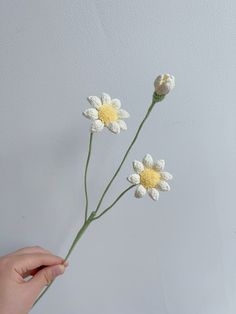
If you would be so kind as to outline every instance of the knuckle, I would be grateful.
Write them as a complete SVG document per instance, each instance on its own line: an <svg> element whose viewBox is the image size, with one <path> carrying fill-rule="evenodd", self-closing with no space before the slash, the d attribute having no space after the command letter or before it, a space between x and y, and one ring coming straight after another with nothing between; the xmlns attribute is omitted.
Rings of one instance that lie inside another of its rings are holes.
<svg viewBox="0 0 236 314"><path fill-rule="evenodd" d="M37 245L33 246L30 248L37 250L43 250L43 248L41 246Z"/></svg>
<svg viewBox="0 0 236 314"><path fill-rule="evenodd" d="M48 250L43 248L43 247L36 245L32 247L32 249L36 250L42 253L44 253L53 254Z"/></svg>

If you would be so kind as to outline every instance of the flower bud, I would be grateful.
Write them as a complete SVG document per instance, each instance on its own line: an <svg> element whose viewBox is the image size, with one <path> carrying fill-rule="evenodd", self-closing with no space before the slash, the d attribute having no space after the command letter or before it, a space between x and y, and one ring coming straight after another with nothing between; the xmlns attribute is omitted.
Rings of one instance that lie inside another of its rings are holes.
<svg viewBox="0 0 236 314"><path fill-rule="evenodd" d="M161 95L163 96L169 93L175 86L175 78L173 75L167 74L161 74L163 75L159 75L154 82L155 92L157 95Z"/></svg>

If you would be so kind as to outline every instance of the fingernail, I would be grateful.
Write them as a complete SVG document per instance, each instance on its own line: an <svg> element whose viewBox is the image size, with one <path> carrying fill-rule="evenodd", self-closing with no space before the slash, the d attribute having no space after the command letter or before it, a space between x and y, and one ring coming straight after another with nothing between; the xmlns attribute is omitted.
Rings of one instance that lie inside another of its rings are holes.
<svg viewBox="0 0 236 314"><path fill-rule="evenodd" d="M66 267L68 267L69 263L68 261L64 261L63 265Z"/></svg>
<svg viewBox="0 0 236 314"><path fill-rule="evenodd" d="M55 266L55 270L54 268L55 274L57 276L62 275L64 273L65 269L64 265L59 265Z"/></svg>

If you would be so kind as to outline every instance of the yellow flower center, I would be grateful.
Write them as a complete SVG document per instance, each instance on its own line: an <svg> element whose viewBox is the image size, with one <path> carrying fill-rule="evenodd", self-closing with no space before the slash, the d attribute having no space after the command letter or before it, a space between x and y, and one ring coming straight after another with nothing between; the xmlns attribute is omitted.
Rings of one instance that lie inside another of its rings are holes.
<svg viewBox="0 0 236 314"><path fill-rule="evenodd" d="M157 185L160 181L161 177L159 172L155 171L154 169L146 168L140 173L140 183L146 188L153 188L157 186Z"/></svg>
<svg viewBox="0 0 236 314"><path fill-rule="evenodd" d="M118 113L117 109L113 107L114 106L108 104L104 104L99 108L98 113L99 118L106 126L110 124L110 123L118 120Z"/></svg>

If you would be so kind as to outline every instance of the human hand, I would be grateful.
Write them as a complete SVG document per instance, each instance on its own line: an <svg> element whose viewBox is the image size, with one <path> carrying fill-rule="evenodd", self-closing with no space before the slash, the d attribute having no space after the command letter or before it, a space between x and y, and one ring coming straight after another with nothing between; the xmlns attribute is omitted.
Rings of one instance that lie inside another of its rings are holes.
<svg viewBox="0 0 236 314"><path fill-rule="evenodd" d="M30 310L38 296L45 286L49 285L56 277L64 273L65 268L68 264L60 257L54 255L50 252L38 246L24 248L0 258L0 314L27 314ZM28 276L32 276L30 280L25 280Z"/></svg>

